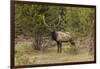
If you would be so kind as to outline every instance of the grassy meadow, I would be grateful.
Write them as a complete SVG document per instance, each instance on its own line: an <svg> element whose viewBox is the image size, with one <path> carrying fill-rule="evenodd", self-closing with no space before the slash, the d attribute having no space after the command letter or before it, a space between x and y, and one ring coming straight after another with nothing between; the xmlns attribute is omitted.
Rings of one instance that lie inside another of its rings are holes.
<svg viewBox="0 0 100 69"><path fill-rule="evenodd" d="M78 54L73 54L73 52L74 52L70 46L70 44L68 43L63 43L62 49L62 53L57 53L57 48L56 46L52 46L49 48L39 51L33 49L32 42L30 41L22 40L24 41L17 42L15 46L15 63L16 67L18 65L28 65L43 64L47 64L58 63L62 63L77 62L92 61L94 61L94 56L89 54L88 50L85 48L80 49L82 50L78 50Z"/></svg>

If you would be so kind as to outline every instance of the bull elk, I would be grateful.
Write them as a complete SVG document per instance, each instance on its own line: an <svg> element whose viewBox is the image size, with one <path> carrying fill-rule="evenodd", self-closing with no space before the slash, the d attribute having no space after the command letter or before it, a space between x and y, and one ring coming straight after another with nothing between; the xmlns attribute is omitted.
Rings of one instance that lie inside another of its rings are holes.
<svg viewBox="0 0 100 69"><path fill-rule="evenodd" d="M62 43L65 42L70 42L72 46L75 46L75 43L71 36L69 32L66 32L58 31L55 29L51 30L49 25L47 24L45 20L45 16L43 16L43 23L48 29L51 33L51 36L53 40L57 43L57 52L60 53L62 52ZM61 16L58 16L58 20L59 18L57 25L55 25L56 27L55 28L60 24L60 20Z"/></svg>

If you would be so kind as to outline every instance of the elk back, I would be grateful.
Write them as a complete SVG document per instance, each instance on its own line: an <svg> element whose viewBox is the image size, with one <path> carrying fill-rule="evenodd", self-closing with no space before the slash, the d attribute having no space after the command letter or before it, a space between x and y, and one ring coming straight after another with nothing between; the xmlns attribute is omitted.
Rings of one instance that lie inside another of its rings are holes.
<svg viewBox="0 0 100 69"><path fill-rule="evenodd" d="M57 40L60 41L67 41L71 39L71 36L69 32L64 32L58 31L57 34Z"/></svg>

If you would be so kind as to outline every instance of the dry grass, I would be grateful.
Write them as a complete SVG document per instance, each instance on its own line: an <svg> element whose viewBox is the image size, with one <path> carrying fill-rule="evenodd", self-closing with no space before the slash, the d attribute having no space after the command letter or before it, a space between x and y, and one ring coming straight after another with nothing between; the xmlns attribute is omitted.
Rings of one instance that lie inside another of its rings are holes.
<svg viewBox="0 0 100 69"><path fill-rule="evenodd" d="M43 51L37 51L32 48L32 46L31 42L27 42L23 41L25 42L18 42L15 47L15 65L25 65L38 64L42 64L57 63L62 63L66 62L64 63L72 62L76 62L89 61L93 61L94 60L94 56L93 55L89 55L88 53L89 52L85 50L87 49L84 49L80 50L78 54L74 54L74 55L71 53L72 51L71 47L67 44L63 44L62 53L57 53L57 49L56 46L46 49Z"/></svg>

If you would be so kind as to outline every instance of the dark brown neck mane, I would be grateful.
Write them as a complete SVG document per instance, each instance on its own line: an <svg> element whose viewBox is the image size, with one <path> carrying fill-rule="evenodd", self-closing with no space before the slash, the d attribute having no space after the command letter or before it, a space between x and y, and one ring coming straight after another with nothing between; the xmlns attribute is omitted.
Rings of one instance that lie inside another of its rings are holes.
<svg viewBox="0 0 100 69"><path fill-rule="evenodd" d="M53 31L52 33L51 31L52 39L56 41L57 37L57 35L56 31Z"/></svg>

